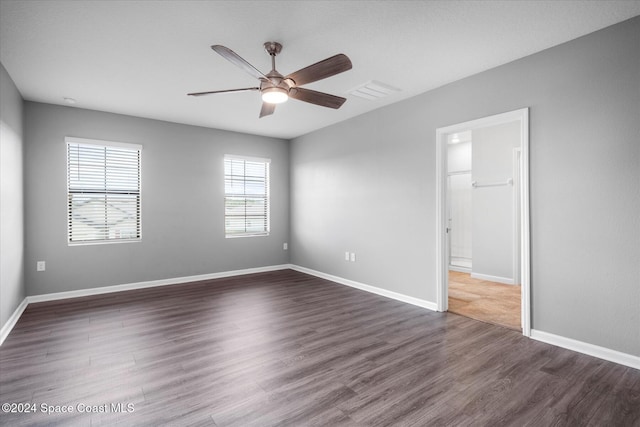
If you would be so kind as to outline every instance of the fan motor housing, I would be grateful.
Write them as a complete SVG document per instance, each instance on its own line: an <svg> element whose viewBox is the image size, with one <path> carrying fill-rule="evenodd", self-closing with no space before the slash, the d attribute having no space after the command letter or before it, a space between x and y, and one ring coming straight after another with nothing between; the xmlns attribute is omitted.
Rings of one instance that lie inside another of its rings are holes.
<svg viewBox="0 0 640 427"><path fill-rule="evenodd" d="M274 56L278 54L282 51L282 44L281 44L277 42L265 42L263 46L269 55Z"/></svg>

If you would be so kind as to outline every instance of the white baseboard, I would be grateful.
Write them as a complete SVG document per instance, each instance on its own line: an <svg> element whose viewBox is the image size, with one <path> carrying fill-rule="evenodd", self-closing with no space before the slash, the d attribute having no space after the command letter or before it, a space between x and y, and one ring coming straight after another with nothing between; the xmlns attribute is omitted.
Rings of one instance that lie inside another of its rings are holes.
<svg viewBox="0 0 640 427"><path fill-rule="evenodd" d="M27 306L31 303L35 303L103 294L139 289L161 286L178 284L229 277L241 275L273 271L287 269L291 268L289 264L278 265L244 269L207 274L164 279L94 288L72 291L44 294L26 297L3 326L0 330L0 346L2 344L13 328Z"/></svg>
<svg viewBox="0 0 640 427"><path fill-rule="evenodd" d="M472 272L470 276L476 279L490 281L505 284L514 285L514 281L512 278L508 278L497 276L487 275L485 274Z"/></svg>
<svg viewBox="0 0 640 427"><path fill-rule="evenodd" d="M137 289L207 280L257 273L287 269L291 269L355 288L434 311L438 311L435 303L347 279L292 264L279 265L237 270L208 274L157 280L88 289L47 294L26 297L17 308L0 330L0 346L4 342L26 308L31 303L49 301ZM634 368L640 370L640 357L549 333L533 329L530 338L543 342Z"/></svg>
<svg viewBox="0 0 640 427"><path fill-rule="evenodd" d="M595 345L538 330L532 329L530 337L536 340L585 354L595 357L613 362L640 370L640 357Z"/></svg>
<svg viewBox="0 0 640 427"><path fill-rule="evenodd" d="M1 346L13 328L28 305L28 299L24 298L17 308L15 309L13 313L2 327L0 330L0 344Z"/></svg>
<svg viewBox="0 0 640 427"><path fill-rule="evenodd" d="M464 273L470 273L472 272L471 268L464 267L452 265L450 263L447 270L452 271Z"/></svg>
<svg viewBox="0 0 640 427"><path fill-rule="evenodd" d="M606 348L560 336L537 330L531 330L531 334L530 338L553 345L606 360L637 369L640 369L640 357L620 352ZM296 265L290 265L291 269L362 290L407 303L432 310L437 312L437 305L432 302L408 296L343 278ZM496 281L491 278L486 280Z"/></svg>
<svg viewBox="0 0 640 427"><path fill-rule="evenodd" d="M437 311L437 307L436 303L387 290L369 285L332 275L296 265L290 265L291 269L318 277L348 286L362 290L382 296L417 306L428 309L433 311Z"/></svg>
<svg viewBox="0 0 640 427"><path fill-rule="evenodd" d="M198 281L215 279L235 276L249 274L281 270L290 268L288 264L229 271L207 274L172 278L110 286L71 291L37 295L27 297L29 303L41 302L103 294L131 290L153 287L186 283Z"/></svg>

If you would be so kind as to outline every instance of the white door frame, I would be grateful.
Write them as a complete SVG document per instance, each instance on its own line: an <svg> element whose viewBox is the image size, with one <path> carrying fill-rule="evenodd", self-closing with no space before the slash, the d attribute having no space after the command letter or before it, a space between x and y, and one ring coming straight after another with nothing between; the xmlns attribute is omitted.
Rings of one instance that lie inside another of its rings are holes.
<svg viewBox="0 0 640 427"><path fill-rule="evenodd" d="M513 241L512 245L513 251L513 258L512 263L514 284L519 285L520 277L520 236L520 192L521 160L521 148L519 147L513 149L513 158L512 162L513 170L513 194L514 194L512 207L513 217Z"/></svg>
<svg viewBox="0 0 640 427"><path fill-rule="evenodd" d="M522 326L523 335L531 336L530 289L530 230L529 199L529 112L528 107L508 112L436 129L436 245L437 269L436 273L437 293L437 310L443 312L448 310L448 293L447 218L447 136L454 133L518 121L520 125L521 172L519 181L520 197L520 277L522 300L521 304Z"/></svg>

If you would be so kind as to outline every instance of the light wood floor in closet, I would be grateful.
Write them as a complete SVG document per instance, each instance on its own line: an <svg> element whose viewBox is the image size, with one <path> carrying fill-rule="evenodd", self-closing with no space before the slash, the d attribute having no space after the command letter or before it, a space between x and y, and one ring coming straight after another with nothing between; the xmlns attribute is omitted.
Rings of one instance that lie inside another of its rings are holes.
<svg viewBox="0 0 640 427"><path fill-rule="evenodd" d="M471 278L469 273L449 271L449 284L448 311L478 320L507 327L516 330L521 330L521 286L509 285Z"/></svg>

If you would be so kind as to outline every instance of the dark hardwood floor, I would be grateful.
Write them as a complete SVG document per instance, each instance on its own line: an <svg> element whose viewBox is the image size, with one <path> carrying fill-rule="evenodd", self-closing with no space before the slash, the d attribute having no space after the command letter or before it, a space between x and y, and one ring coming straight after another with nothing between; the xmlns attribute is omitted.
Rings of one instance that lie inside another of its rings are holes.
<svg viewBox="0 0 640 427"><path fill-rule="evenodd" d="M640 426L640 371L524 338L519 332L448 313L437 313L289 270L30 305L0 349L0 403L34 403L38 412L26 414L0 413L0 425L120 425L315 426L391 426L502 426ZM42 405L71 405L73 412L44 414ZM86 407L105 413L79 412ZM110 405L122 404L118 413Z"/></svg>

